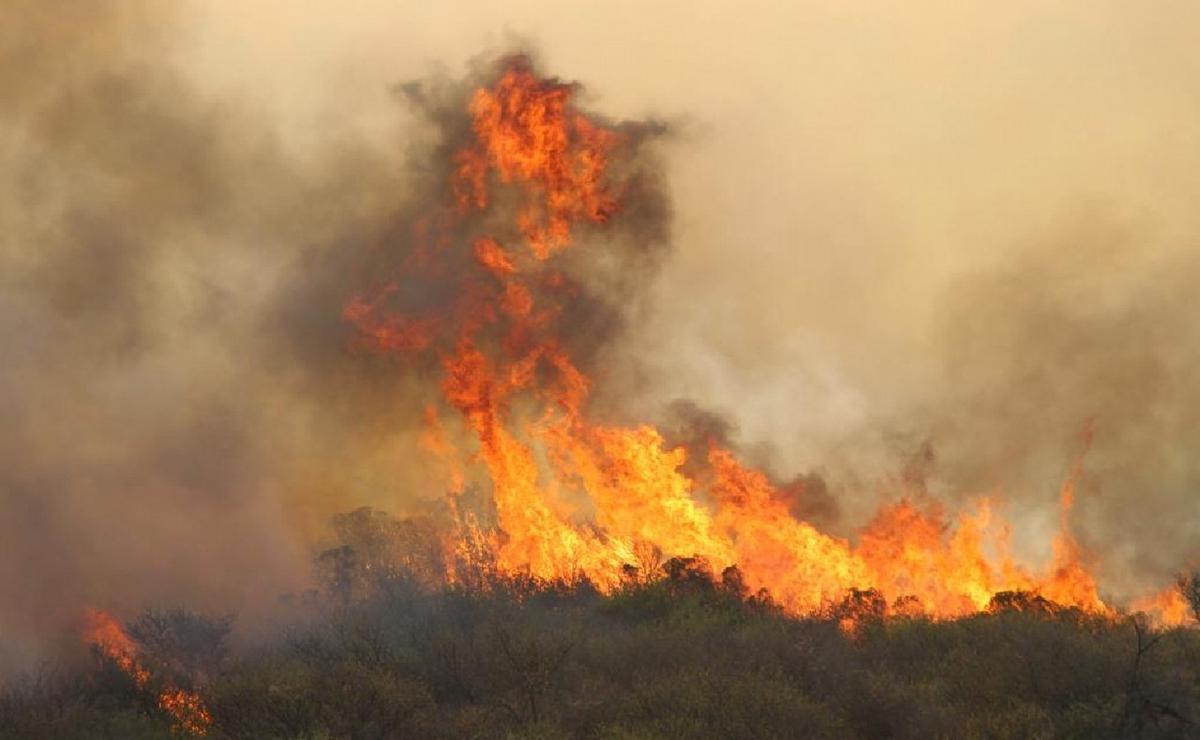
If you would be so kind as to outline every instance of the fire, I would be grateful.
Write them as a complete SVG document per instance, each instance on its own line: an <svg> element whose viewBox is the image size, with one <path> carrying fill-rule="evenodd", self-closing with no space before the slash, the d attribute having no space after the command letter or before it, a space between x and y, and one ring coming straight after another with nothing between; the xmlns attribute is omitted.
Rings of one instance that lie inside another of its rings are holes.
<svg viewBox="0 0 1200 740"><path fill-rule="evenodd" d="M160 693L157 700L158 707L166 712L176 720L172 731L181 732L201 736L205 735L211 725L211 716L205 706L201 697L197 694L179 689L168 689Z"/></svg>
<svg viewBox="0 0 1200 740"><path fill-rule="evenodd" d="M617 220L632 190L621 178L629 148L626 129L591 119L572 104L573 86L537 76L526 59L505 59L493 84L475 91L467 105L471 137L455 152L444 204L413 227L413 251L404 257L397 281L349 301L342 315L375 351L433 358L440 369L441 408L456 411L468 442L444 428L439 408L427 409L426 447L447 469L452 508L460 523L449 549L460 558L483 560L500 575L550 581L586 579L606 593L620 587L632 572L648 578L665 558L700 558L717 572L736 565L747 585L795 615L832 614L850 598L850 611L956 617L990 609L999 595L1025 592L1094 614L1115 613L1099 596L1085 549L1070 535L1069 516L1082 455L1062 489L1060 526L1047 572L1034 573L1016 564L1007 552L1008 525L996 518L987 499L950 521L936 508L905 499L882 509L853 544L792 516L784 492L719 445L689 462L687 449L671 447L650 425L627 428L597 424L588 413L592 382L566 348L571 333L563 318L581 288L561 262L580 233L601 231ZM484 474L497 519L490 531L458 508L457 498L471 475ZM402 307L402 283L443 285L454 297L433 316ZM447 578L461 578L450 563Z"/></svg>
<svg viewBox="0 0 1200 740"><path fill-rule="evenodd" d="M713 447L708 457L715 475L713 494L718 503L716 522L735 541L739 564L752 588L765 588L785 607L796 613L814 613L834 602L857 584L866 584L868 576L865 562L843 541L826 536L807 523L792 518L763 473L742 467L728 451Z"/></svg>
<svg viewBox="0 0 1200 740"><path fill-rule="evenodd" d="M617 208L613 195L602 185L608 154L616 142L616 135L569 108L572 87L536 78L523 60L514 59L492 89L477 89L469 108L477 138L475 146L462 149L456 156L457 170L454 191L460 211L485 210L491 199L489 176L495 173L503 183L517 183L525 197L516 214L516 224L534 255L543 260L569 244L572 225L579 220L602 222Z"/></svg>
<svg viewBox="0 0 1200 740"><path fill-rule="evenodd" d="M136 646L116 620L107 613L92 609L85 614L84 642L93 645L122 671L128 675L139 689L144 688L150 681L151 675L136 659Z"/></svg>
<svg viewBox="0 0 1200 740"><path fill-rule="evenodd" d="M153 676L139 658L136 644L126 633L117 620L107 613L96 609L89 609L85 615L84 642L93 646L130 678L138 690L150 690ZM211 717L200 696L192 692L168 685L157 694L156 705L174 719L171 731L200 736L206 735L212 721Z"/></svg>
<svg viewBox="0 0 1200 740"><path fill-rule="evenodd" d="M1192 618L1190 606L1177 587L1172 586L1157 594L1135 601L1130 607L1133 612L1144 612L1149 615L1152 621L1159 626L1166 627L1176 627L1188 624Z"/></svg>

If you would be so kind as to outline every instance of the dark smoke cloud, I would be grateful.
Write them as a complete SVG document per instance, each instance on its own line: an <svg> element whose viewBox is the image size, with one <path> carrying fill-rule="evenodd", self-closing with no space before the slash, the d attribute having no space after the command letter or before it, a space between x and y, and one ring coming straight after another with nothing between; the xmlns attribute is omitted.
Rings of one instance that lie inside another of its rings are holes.
<svg viewBox="0 0 1200 740"><path fill-rule="evenodd" d="M776 472L778 465L777 457L769 445L755 445L748 448L740 437L736 423L731 417L706 408L694 400L678 399L664 407L658 426L668 445L683 447L688 452L683 470L694 480L704 481L708 474L706 456L713 445L736 452L765 472L776 490L780 500L784 501L793 517L827 529L833 528L839 524L841 511L836 497L822 474L816 471L796 473L784 478Z"/></svg>
<svg viewBox="0 0 1200 740"><path fill-rule="evenodd" d="M423 405L433 397L434 367L355 350L353 333L340 314L349 297L394 276L412 248L416 221L445 207L451 157L471 133L465 107L472 91L495 76L497 55L480 56L463 79L440 76L395 87L392 101L405 139L386 148L364 138L341 139L298 155L282 143L274 121L252 107L204 93L174 67L163 49L179 31L172 19L138 5L118 6L60 39L58 29L86 19L29 5L15 15L41 42L6 39L3 69L22 64L29 75L3 79L8 102L0 129L20 145L8 149L2 190L7 201L0 278L0 341L6 349L0 399L6 422L0 436L0 535L8 555L0 566L0 658L8 669L64 639L84 605L129 613L147 604L181 603L198 609L242 611L242 624L270 611L279 594L309 584L311 555L332 514L366 504L398 512L421 510L442 494L421 461L416 435ZM562 319L569 348L585 367L596 368L661 261L668 242L669 209L652 143L666 128L653 124L618 124L632 156L619 162L631 208L606 232L585 234L565 269L579 290ZM405 307L437 312L458 287L450 282L406 285ZM446 235L468 246L476 223ZM467 262L448 266L450 276L465 274ZM469 261L470 249L449 250Z"/></svg>
<svg viewBox="0 0 1200 740"><path fill-rule="evenodd" d="M374 230L397 180L387 157L349 146L303 162L285 154L269 124L247 110L202 95L169 64L160 44L177 31L170 19L139 4L70 4L55 9L31 2L6 8L0 50L0 132L4 138L0 251L0 415L0 541L6 546L0 572L0 668L10 668L43 648L89 604L127 612L153 602L252 612L307 578L304 498L324 490L330 502L350 493L361 462L333 463L359 443L369 456L382 445L380 399L397 391L379 388L342 399L355 413L326 413L341 388L359 389L360 363L344 352L344 337L321 316L293 307L290 322L273 321L294 292L281 287L312 243L330 250ZM321 394L294 379L294 374L327 377ZM318 482L305 477L322 464L334 471ZM277 330L283 339L262 341Z"/></svg>

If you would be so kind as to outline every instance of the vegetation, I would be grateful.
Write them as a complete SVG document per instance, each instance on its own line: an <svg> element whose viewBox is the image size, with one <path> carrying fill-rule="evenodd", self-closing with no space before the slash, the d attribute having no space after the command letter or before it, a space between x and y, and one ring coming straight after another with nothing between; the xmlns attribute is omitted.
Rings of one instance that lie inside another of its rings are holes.
<svg viewBox="0 0 1200 740"><path fill-rule="evenodd" d="M386 738L971 738L1200 738L1200 633L1190 629L1152 631L1136 618L1105 619L1059 608L1028 594L1005 594L984 614L947 623L903 616L880 619L878 597L858 591L822 619L789 619L762 597L748 595L735 568L715 577L694 559L667 560L653 579L631 577L625 589L605 597L586 585L492 583L487 589L432 588L400 569L368 568L373 557L341 548L323 558L332 573L303 624L253 648L225 650L230 623L180 611L148 612L127 626L155 680L198 690L212 716L211 738L381 739ZM172 738L172 720L127 675L98 652L89 671L43 674L9 687L0 697L0 736L7 738Z"/></svg>

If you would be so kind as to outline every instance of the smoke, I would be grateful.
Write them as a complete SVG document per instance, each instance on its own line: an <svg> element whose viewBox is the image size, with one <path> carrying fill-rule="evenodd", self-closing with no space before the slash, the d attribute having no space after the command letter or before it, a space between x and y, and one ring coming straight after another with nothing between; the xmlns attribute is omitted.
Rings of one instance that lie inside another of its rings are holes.
<svg viewBox="0 0 1200 740"><path fill-rule="evenodd" d="M588 82L584 98L616 119L689 117L662 146L669 170L649 169L620 261L576 266L600 300L576 304L572 350L597 372L596 406L617 420L657 420L684 445L717 434L794 487L793 511L851 533L883 496L912 487L902 471L916 458L922 487L944 498L1000 491L1019 530L1032 543L1053 525L1054 494L1089 419L1097 428L1075 521L1081 539L1099 553L1102 584L1128 593L1195 557L1198 332L1189 296L1200 275L1194 249L1197 158L1194 83L1200 59L1189 35L1197 10L1180 2L1143 13L1081 1L971 10L930 2L878 8L863 16L817 3L732 12L713 5L681 25L677 8L570 8L532 2L505 7L405 8L383 3L329 4L298 13L290 3L184 5L170 13L138 3L7 3L0 19L0 347L0 543L0 668L37 654L86 602L126 611L154 602L253 613L308 581L310 550L332 513L367 504L398 512L436 497L414 431L427 377L401 373L391 360L348 350L342 304L389 259L387 250L444 174L438 161L464 120L447 114L485 67L478 50L505 46L494 30L511 26L537 40L546 69Z"/></svg>
<svg viewBox="0 0 1200 740"><path fill-rule="evenodd" d="M368 504L399 513L424 510L442 494L418 441L422 408L432 395L430 370L357 350L342 309L357 291L370 291L414 254L420 224L445 201L454 152L471 134L466 110L472 91L495 76L495 53L471 61L465 75L426 74L423 81L383 87L406 145L358 132L289 144L277 118L246 101L205 91L169 50L185 38L178 18L135 4L106 6L85 17L32 5L14 8L13 20L34 34L5 40L5 69L23 66L28 74L5 80L4 97L13 102L0 124L16 145L6 149L4 198L21 207L5 210L0 336L7 349L0 399L7 423L0 437L1 536L10 554L0 569L0 654L7 669L41 653L71 629L88 603L129 613L149 604L178 603L197 609L240 611L242 624L270 614L279 595L311 585L311 557L333 513ZM665 131L661 124L621 124L616 127L633 152L620 178L632 201L619 227L565 266L576 294L561 317L573 355L588 368L619 333L666 245L669 214L656 159L642 146ZM403 294L411 309L448 312L464 264Z"/></svg>
<svg viewBox="0 0 1200 740"><path fill-rule="evenodd" d="M129 612L151 603L179 603L200 609L264 612L279 593L308 583L309 536L332 510L369 489L386 498L407 481L402 458L388 459L407 422L390 427L404 390L375 367L347 354L337 320L345 291L332 286L384 221L402 182L397 156L351 140L299 158L284 150L273 122L247 105L202 93L167 53L180 31L176 19L138 4L48 6L28 2L4 10L0 128L4 132L0 260L0 342L5 347L0 383L0 504L0 536L6 555L0 567L0 659L7 668L37 654L90 603ZM342 247L342 262L327 257Z"/></svg>
<svg viewBox="0 0 1200 740"><path fill-rule="evenodd" d="M1085 544L1102 554L1100 574L1111 588L1132 592L1154 574L1170 573L1198 554L1194 526L1200 469L1190 452L1200 441L1200 405L1194 371L1200 358L1200 333L1188 307L1200 270L1196 253L1147 254L1140 235L1106 221L1102 215L1090 214L999 270L962 277L947 290L942 321L940 396L928 398L932 431L942 455L940 469L947 483L965 491L997 486L1027 501L1062 471L1078 445L1078 431L1091 421L1097 433L1086 460L1085 498L1080 504L1078 529Z"/></svg>

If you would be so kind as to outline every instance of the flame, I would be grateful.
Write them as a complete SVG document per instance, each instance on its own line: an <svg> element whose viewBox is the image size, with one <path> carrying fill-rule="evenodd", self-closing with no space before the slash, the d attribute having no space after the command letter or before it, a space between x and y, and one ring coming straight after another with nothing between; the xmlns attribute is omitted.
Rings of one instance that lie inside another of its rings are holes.
<svg viewBox="0 0 1200 740"><path fill-rule="evenodd" d="M523 59L513 59L493 88L477 90L469 106L477 139L475 145L461 150L456 157L457 169L454 190L460 212L486 209L491 199L488 178L493 172L502 182L519 184L524 199L516 214L517 226L535 256L543 260L569 244L573 222L584 219L602 223L616 208L615 198L602 184L608 153L616 143L616 134L593 123L569 107L572 86L536 78Z"/></svg>
<svg viewBox="0 0 1200 740"><path fill-rule="evenodd" d="M713 447L710 451L709 460L716 478L712 492L718 503L716 519L720 527L735 539L739 565L753 589L765 588L785 607L796 613L814 613L841 598L849 588L868 582L866 563L845 542L825 535L809 524L792 518L776 492L762 473L742 467L728 451Z"/></svg>
<svg viewBox="0 0 1200 740"><path fill-rule="evenodd" d="M123 672L130 677L139 689L144 689L151 679L150 673L136 659L136 646L116 620L111 615L91 608L85 615L84 643L94 646Z"/></svg>
<svg viewBox="0 0 1200 740"><path fill-rule="evenodd" d="M158 695L157 706L174 718L175 723L172 727L173 732L180 732L200 736L206 735L211 723L211 716L198 694L180 689L166 689Z"/></svg>
<svg viewBox="0 0 1200 740"><path fill-rule="evenodd" d="M1191 607L1177 587L1171 586L1156 594L1134 601L1130 606L1130 611L1146 613L1154 624L1161 627L1177 627L1189 624L1192 620Z"/></svg>
<svg viewBox="0 0 1200 740"><path fill-rule="evenodd" d="M598 230L619 216L627 189L613 164L627 154L625 133L589 118L572 105L573 86L536 76L525 58L505 59L493 85L476 90L467 106L472 136L456 153L443 211L430 213L413 228L414 250L402 261L405 282L450 282L455 297L433 317L390 309L400 281L349 301L343 313L365 344L376 351L435 357L441 370L441 402L462 417L464 436L447 433L434 406L426 411L426 448L447 468L454 513L459 522L450 547L456 558L507 577L573 581L585 578L605 593L620 587L632 572L648 578L666 557L698 558L716 570L736 565L750 589L764 593L793 615L843 613L846 626L878 612L951 618L987 610L1016 592L1096 614L1111 614L1088 567L1090 555L1070 534L1069 517L1082 467L1082 453L1062 489L1060 525L1050 566L1040 574L1017 565L1007 552L1008 528L987 499L949 521L938 508L906 499L882 508L853 544L792 516L784 493L762 473L744 465L732 452L713 445L704 459L689 462L686 449L670 447L650 425L630 428L599 425L588 416L591 381L565 349L563 315L580 288L558 264L580 230ZM455 503L472 471L486 475L497 524L489 531ZM454 254L466 271L448 278L438 259ZM447 578L464 578L452 565Z"/></svg>
<svg viewBox="0 0 1200 740"><path fill-rule="evenodd" d="M149 690L153 676L139 659L136 643L128 636L117 620L107 613L96 609L90 609L85 613L83 637L85 643L93 646L130 678L138 690ZM157 694L156 705L173 718L172 732L203 736L207 733L213 719L198 694L168 685Z"/></svg>

